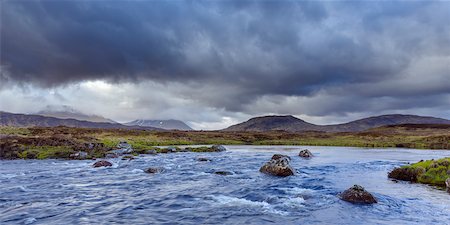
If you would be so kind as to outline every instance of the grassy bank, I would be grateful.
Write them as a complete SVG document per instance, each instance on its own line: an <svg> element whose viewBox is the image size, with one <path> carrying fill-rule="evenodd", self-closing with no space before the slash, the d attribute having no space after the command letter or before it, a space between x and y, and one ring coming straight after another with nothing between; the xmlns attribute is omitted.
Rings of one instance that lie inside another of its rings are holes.
<svg viewBox="0 0 450 225"><path fill-rule="evenodd" d="M408 181L444 187L446 179L450 177L450 158L445 158L437 160L430 160L422 161L409 165L394 169L393 171L389 173L389 177L395 179Z"/></svg>
<svg viewBox="0 0 450 225"><path fill-rule="evenodd" d="M78 151L85 151L96 157L101 157L121 141L126 141L131 144L136 151L143 152L156 146L201 145L221 144L226 145L306 145L329 146L378 147L397 147L427 149L450 149L450 126L422 125L404 125L402 126L390 126L373 129L364 132L342 133L311 132L293 133L280 131L268 132L231 132L209 131L153 131L118 129L97 129L58 127L50 128L26 128L0 127L0 158L4 159L25 158L64 158Z"/></svg>

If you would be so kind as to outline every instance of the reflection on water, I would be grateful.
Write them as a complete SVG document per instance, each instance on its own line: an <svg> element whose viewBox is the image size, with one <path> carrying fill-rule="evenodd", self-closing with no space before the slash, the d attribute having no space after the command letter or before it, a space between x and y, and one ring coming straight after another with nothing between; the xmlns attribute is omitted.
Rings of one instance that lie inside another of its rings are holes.
<svg viewBox="0 0 450 225"><path fill-rule="evenodd" d="M317 156L308 160L295 156L302 147L282 146L227 146L228 151L219 153L180 153L143 156L131 161L113 160L115 166L108 168L91 168L92 161L32 160L0 161L0 224L109 224L113 223L144 224L302 224L450 224L450 195L443 191L424 185L390 181L386 173L397 166L423 159L439 158L450 155L449 151L436 151L393 149L368 149L333 147L308 147ZM296 176L282 178L265 175L258 172L260 166L274 154L279 152L292 156L292 165L298 172ZM378 199L379 203L374 205L355 205L339 200L335 195L354 184L361 184ZM144 173L144 169L153 166L165 167L165 173L152 175ZM217 170L234 172L229 177L213 174ZM198 162L197 157L209 157L212 162Z"/></svg>

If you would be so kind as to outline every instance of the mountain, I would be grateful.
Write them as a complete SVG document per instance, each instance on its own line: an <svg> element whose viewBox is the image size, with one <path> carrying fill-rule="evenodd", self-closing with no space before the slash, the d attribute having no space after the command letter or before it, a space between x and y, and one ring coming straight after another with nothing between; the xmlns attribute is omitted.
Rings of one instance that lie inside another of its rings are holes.
<svg viewBox="0 0 450 225"><path fill-rule="evenodd" d="M340 132L350 132L361 131L377 127L389 125L410 124L450 124L450 120L439 118L413 115L392 114L388 115L384 115L365 118L342 124L328 125L317 125L306 122L298 118L291 116L266 116L253 118L245 122L228 127L223 131L267 131L280 130L292 132L311 131Z"/></svg>
<svg viewBox="0 0 450 225"><path fill-rule="evenodd" d="M38 115L16 114L14 113L0 112L0 126L30 127L38 126L43 127L48 127L63 126L72 127L95 128L111 128L134 129L162 130L163 129L152 127L132 126L128 126L121 124L116 123L96 122L85 121L73 119L63 119Z"/></svg>
<svg viewBox="0 0 450 225"><path fill-rule="evenodd" d="M68 106L63 105L65 106L48 106L43 110L35 114L38 115L63 119L74 119L78 120L94 122L113 123L118 123L114 121L101 116L95 115L87 115L80 112Z"/></svg>
<svg viewBox="0 0 450 225"><path fill-rule="evenodd" d="M251 119L245 122L228 127L223 131L255 131L260 132L264 131L281 130L295 132L299 131L316 130L320 126L309 123L290 115L286 116L267 116L251 118Z"/></svg>
<svg viewBox="0 0 450 225"><path fill-rule="evenodd" d="M134 126L146 126L155 127L167 130L194 130L182 121L178 120L174 120L170 119L172 120L135 120L131 122L125 123L125 125Z"/></svg>

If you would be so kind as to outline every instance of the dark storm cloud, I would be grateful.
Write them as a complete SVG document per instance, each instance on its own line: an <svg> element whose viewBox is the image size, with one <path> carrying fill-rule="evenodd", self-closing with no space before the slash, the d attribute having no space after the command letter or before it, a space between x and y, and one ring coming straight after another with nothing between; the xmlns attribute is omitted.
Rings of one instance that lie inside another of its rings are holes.
<svg viewBox="0 0 450 225"><path fill-rule="evenodd" d="M184 83L193 89L189 94L208 105L232 111L239 111L259 97L266 95L297 96L313 96L323 90L343 96L359 95L358 100L383 96L395 97L404 93L412 96L445 94L450 92L450 85L443 85L442 80L450 76L448 66L431 74L419 68L419 77L438 77L424 89L419 88L407 91L400 84L412 74L408 69L425 58L438 57L441 64L450 58L450 45L450 2L339 2L293 1L56 1L2 1L1 17L1 81L11 80L20 83L31 83L44 87L52 87L87 80L103 79L113 82L151 80L164 83ZM400 88L389 86L390 80L396 80ZM343 105L352 104L349 96ZM336 105L335 111L345 110ZM350 111L357 106L345 107ZM345 91L339 87L349 87Z"/></svg>

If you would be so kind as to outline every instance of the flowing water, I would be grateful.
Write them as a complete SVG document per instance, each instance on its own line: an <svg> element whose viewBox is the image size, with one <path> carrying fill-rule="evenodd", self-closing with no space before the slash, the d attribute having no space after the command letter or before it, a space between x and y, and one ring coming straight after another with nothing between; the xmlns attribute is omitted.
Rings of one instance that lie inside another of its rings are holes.
<svg viewBox="0 0 450 225"><path fill-rule="evenodd" d="M391 149L368 149L341 147L308 147L316 156L311 159L303 159L297 156L298 151L304 148L296 146L226 146L229 151L217 153L178 153L141 156L132 161L112 160L114 164L111 168L92 168L93 161L37 160L0 161L0 224L111 224L115 223L136 224L450 224L450 195L444 191L425 185L390 181L386 174L395 167L420 160L450 156L450 151ZM292 156L291 164L297 171L297 176L282 178L261 174L258 170L263 163L269 160L275 152ZM337 195L354 184L361 184L379 200L375 205L354 205L340 200ZM143 172L146 167L164 166L164 173L151 175ZM213 174L217 170L234 172L232 176L224 176ZM197 157L209 157L212 162L198 162Z"/></svg>

